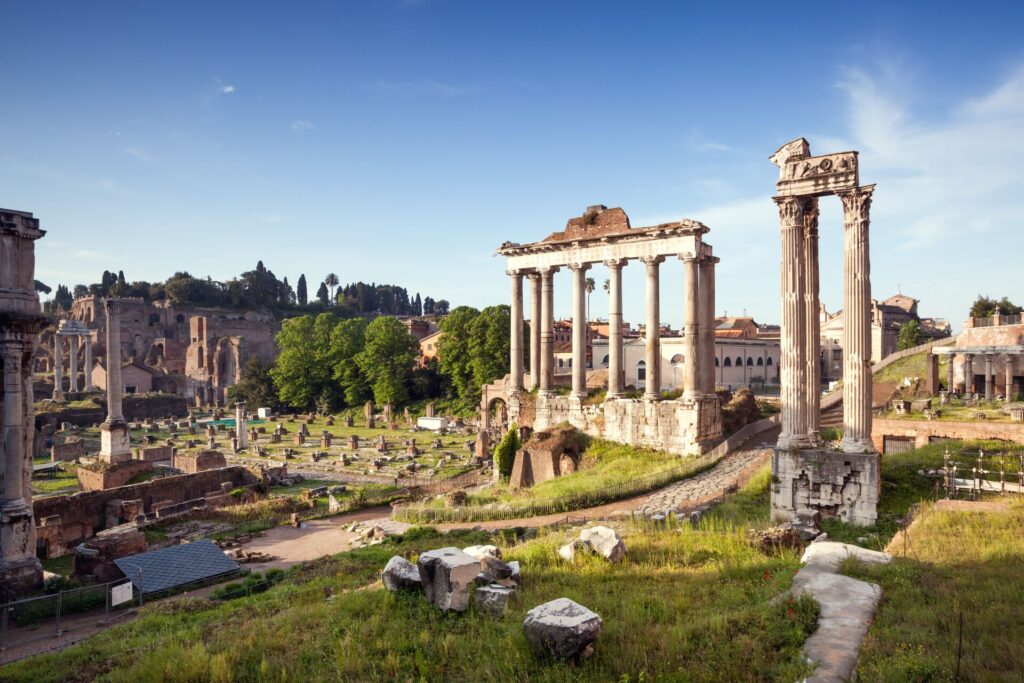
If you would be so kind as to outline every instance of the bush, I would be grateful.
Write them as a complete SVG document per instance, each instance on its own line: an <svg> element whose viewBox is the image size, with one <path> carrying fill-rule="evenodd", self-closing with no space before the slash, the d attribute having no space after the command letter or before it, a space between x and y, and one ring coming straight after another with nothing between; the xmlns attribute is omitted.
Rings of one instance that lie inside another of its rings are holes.
<svg viewBox="0 0 1024 683"><path fill-rule="evenodd" d="M494 457L496 465L500 474L504 479L508 479L512 472L516 452L522 447L518 432L518 427L513 423L495 450Z"/></svg>

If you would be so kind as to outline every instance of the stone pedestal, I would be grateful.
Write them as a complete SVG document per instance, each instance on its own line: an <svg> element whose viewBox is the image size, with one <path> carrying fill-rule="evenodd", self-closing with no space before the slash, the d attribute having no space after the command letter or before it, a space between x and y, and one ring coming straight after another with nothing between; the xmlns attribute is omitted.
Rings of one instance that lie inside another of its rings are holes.
<svg viewBox="0 0 1024 683"><path fill-rule="evenodd" d="M859 526L870 526L876 522L880 487L880 457L878 453L855 454L823 449L795 449L775 448L772 465L773 479L771 487L771 513L773 521L789 521L799 509L808 508L817 510L825 517L835 517L847 523Z"/></svg>
<svg viewBox="0 0 1024 683"><path fill-rule="evenodd" d="M109 463L114 464L131 460L130 436L127 425L124 420L110 422L106 422L101 425L100 432L101 440L100 459Z"/></svg>

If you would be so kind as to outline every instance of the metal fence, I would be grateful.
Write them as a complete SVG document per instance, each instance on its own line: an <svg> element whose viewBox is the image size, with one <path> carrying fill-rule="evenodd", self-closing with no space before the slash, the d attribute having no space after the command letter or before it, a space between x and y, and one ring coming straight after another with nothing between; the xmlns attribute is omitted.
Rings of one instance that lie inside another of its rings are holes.
<svg viewBox="0 0 1024 683"><path fill-rule="evenodd" d="M944 453L943 482L947 498L953 498L962 493L972 499L976 499L985 493L993 493L1004 494L1009 493L1024 494L1024 449L989 449L979 448L977 452L966 450L951 454L947 448Z"/></svg>

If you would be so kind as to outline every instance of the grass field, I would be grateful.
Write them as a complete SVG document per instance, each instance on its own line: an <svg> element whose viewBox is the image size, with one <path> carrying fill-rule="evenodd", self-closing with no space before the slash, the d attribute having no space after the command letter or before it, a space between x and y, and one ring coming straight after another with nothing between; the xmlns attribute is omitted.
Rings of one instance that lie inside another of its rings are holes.
<svg viewBox="0 0 1024 683"><path fill-rule="evenodd" d="M512 535L497 538L507 558L521 561L524 580L519 599L502 618L476 613L443 615L415 595L395 595L371 584L391 554L410 556L431 548L493 541L481 532L455 532L445 536L427 528L414 528L399 538L316 563L264 593L222 602L183 599L151 606L137 620L94 637L64 652L40 656L5 668L0 677L10 681L222 681L263 680L644 681L648 680L745 681L799 680L807 671L798 651L816 622L817 606L810 600L771 602L788 587L799 563L796 553L761 554L746 543L746 526L763 524L769 478L763 475L737 496L736 503L708 516L700 528L669 529L644 525L626 527L627 560L615 566L593 557L569 566L556 558L555 549L576 531L546 530L533 540L516 542ZM563 595L594 609L605 620L595 656L577 665L537 661L529 651L520 625L527 609Z"/></svg>

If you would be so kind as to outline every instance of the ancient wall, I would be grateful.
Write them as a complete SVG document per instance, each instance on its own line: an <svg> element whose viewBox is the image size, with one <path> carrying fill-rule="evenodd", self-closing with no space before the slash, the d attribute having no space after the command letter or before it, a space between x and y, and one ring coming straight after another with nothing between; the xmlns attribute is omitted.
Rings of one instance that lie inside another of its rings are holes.
<svg viewBox="0 0 1024 683"><path fill-rule="evenodd" d="M192 453L178 453L174 455L173 462L175 468L187 473L194 473L226 467L226 461L224 455L217 451L211 450L205 450Z"/></svg>
<svg viewBox="0 0 1024 683"><path fill-rule="evenodd" d="M83 466L78 468L76 472L80 488L84 491L96 491L124 486L135 476L153 469L152 463L143 461L132 461L121 463L116 467L93 470Z"/></svg>
<svg viewBox="0 0 1024 683"><path fill-rule="evenodd" d="M141 447L136 449L133 457L137 460L146 462L169 461L173 460L175 453L175 448L172 446L150 446L148 447Z"/></svg>
<svg viewBox="0 0 1024 683"><path fill-rule="evenodd" d="M63 461L73 461L86 454L84 442L81 437L75 436L65 437L62 442L53 444L50 449L50 458L52 462Z"/></svg>
<svg viewBox="0 0 1024 683"><path fill-rule="evenodd" d="M141 501L142 511L152 512L155 504L167 501L178 503L203 498L212 493L222 497L221 485L227 481L232 489L256 483L256 478L244 468L235 466L222 469L167 477L122 487L39 499L33 502L38 538L46 544L48 556L55 557L64 554L76 544L92 537L96 532L108 526L106 517L107 503L114 501Z"/></svg>
<svg viewBox="0 0 1024 683"><path fill-rule="evenodd" d="M836 517L849 524L868 526L875 524L881 483L879 454L875 453L857 454L818 449L792 450L775 448L772 458L771 512L773 521L789 521L798 510L809 508L817 510L825 517Z"/></svg>
<svg viewBox="0 0 1024 683"><path fill-rule="evenodd" d="M183 417L188 415L188 405L186 399L181 396L125 396L123 400L123 411L125 419L131 421L137 421L147 418L158 419L170 416Z"/></svg>
<svg viewBox="0 0 1024 683"><path fill-rule="evenodd" d="M1024 423L1016 422L987 422L982 420L971 422L936 420L920 420L881 418L875 417L873 422L872 440L878 452L883 452L884 440L886 436L903 437L910 437L914 439L916 448L927 445L932 437L965 440L997 439L1024 444Z"/></svg>

